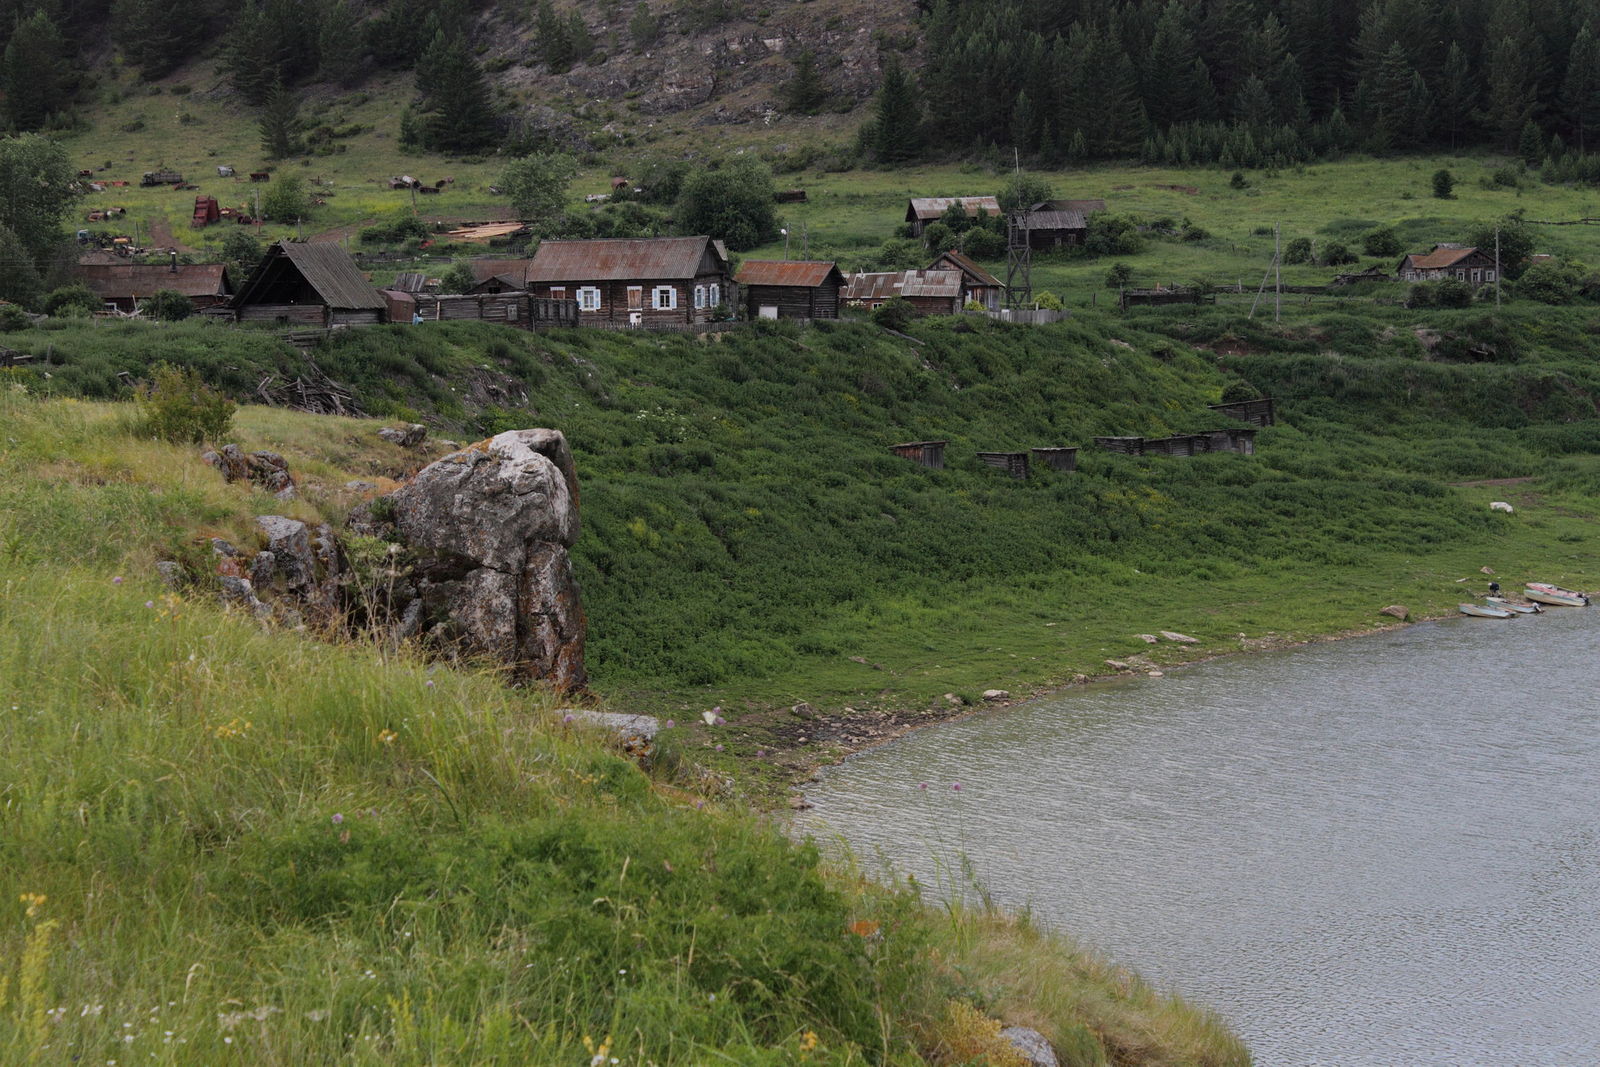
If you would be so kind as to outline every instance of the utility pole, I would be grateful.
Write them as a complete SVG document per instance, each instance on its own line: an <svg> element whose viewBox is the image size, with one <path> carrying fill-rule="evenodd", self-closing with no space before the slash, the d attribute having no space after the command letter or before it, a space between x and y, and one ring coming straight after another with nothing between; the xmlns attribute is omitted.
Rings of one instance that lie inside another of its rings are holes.
<svg viewBox="0 0 1600 1067"><path fill-rule="evenodd" d="M1273 261L1276 289L1274 322L1281 322L1281 299L1282 293L1281 270L1281 222L1275 225L1275 248Z"/></svg>
<svg viewBox="0 0 1600 1067"><path fill-rule="evenodd" d="M1502 272L1500 258L1500 229L1498 224L1495 231L1495 291L1497 308L1501 306L1501 276Z"/></svg>

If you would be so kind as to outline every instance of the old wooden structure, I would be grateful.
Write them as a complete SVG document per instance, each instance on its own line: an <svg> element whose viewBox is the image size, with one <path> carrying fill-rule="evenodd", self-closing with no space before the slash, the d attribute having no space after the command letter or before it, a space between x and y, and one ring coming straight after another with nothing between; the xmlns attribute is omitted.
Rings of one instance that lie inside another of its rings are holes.
<svg viewBox="0 0 1600 1067"><path fill-rule="evenodd" d="M387 307L383 296L374 289L346 252L338 244L280 241L268 248L250 278L230 304L239 322L263 322L296 327L322 327L373 324L385 321Z"/></svg>
<svg viewBox="0 0 1600 1067"><path fill-rule="evenodd" d="M647 327L702 324L715 320L723 303L733 303L734 294L727 253L721 242L706 236L660 238L544 241L522 274L530 296L577 300L582 323Z"/></svg>
<svg viewBox="0 0 1600 1067"><path fill-rule="evenodd" d="M1269 397L1209 405L1209 409L1227 417L1263 428L1275 425L1275 412L1273 399Z"/></svg>
<svg viewBox="0 0 1600 1067"><path fill-rule="evenodd" d="M931 469L944 469L944 454L947 440L908 442L889 446L889 450L896 455Z"/></svg>
<svg viewBox="0 0 1600 1067"><path fill-rule="evenodd" d="M126 314L135 313L154 293L165 290L174 291L188 297L197 312L227 303L234 291L224 264L134 264L114 255L110 262L78 263L73 273L102 300L108 310Z"/></svg>
<svg viewBox="0 0 1600 1067"><path fill-rule="evenodd" d="M832 261L778 261L748 260L743 263L734 279L745 315L749 319L801 319L838 318L844 277Z"/></svg>
<svg viewBox="0 0 1600 1067"><path fill-rule="evenodd" d="M846 304L866 308L875 308L896 297L904 298L918 315L944 315L957 313L962 307L963 286L960 271L909 270L900 272L876 272L858 273L851 276L842 294Z"/></svg>
<svg viewBox="0 0 1600 1067"><path fill-rule="evenodd" d="M1021 480L1027 478L1029 473L1029 452L989 452L981 451L976 453L978 460L990 467L1004 471L1013 478Z"/></svg>
<svg viewBox="0 0 1600 1067"><path fill-rule="evenodd" d="M774 193L774 202L779 203L806 203L808 198L806 189L795 189L779 190Z"/></svg>
<svg viewBox="0 0 1600 1067"><path fill-rule="evenodd" d="M220 220L222 216L219 203L215 197L198 195L195 199L191 224L192 228L201 229Z"/></svg>
<svg viewBox="0 0 1600 1067"><path fill-rule="evenodd" d="M1256 429L1221 429L1161 438L1129 437L1095 437L1095 444L1105 450L1128 455L1184 457L1216 452L1231 452L1248 455L1254 454Z"/></svg>
<svg viewBox="0 0 1600 1067"><path fill-rule="evenodd" d="M1087 240L1090 215L1107 211L1105 200L1101 199L1063 200L1046 201L1033 205L1027 214L1026 222L1027 238L1033 250L1050 250L1081 245Z"/></svg>
<svg viewBox="0 0 1600 1067"><path fill-rule="evenodd" d="M163 185L184 185L184 179L181 173L169 170L158 170L143 173L140 183L142 187L151 187Z"/></svg>
<svg viewBox="0 0 1600 1067"><path fill-rule="evenodd" d="M960 272L963 292L962 306L971 301L982 305L986 311L995 312L1000 311L1006 299L1006 287L1000 280L960 252L952 250L941 253L926 269L932 271L945 271L952 270Z"/></svg>
<svg viewBox="0 0 1600 1067"><path fill-rule="evenodd" d="M1030 450L1035 460L1057 471L1064 472L1072 472L1076 470L1078 447L1035 447Z"/></svg>
<svg viewBox="0 0 1600 1067"><path fill-rule="evenodd" d="M1400 261L1396 273L1402 281L1412 282L1451 279L1480 284L1495 282L1497 277L1496 261L1493 255L1474 247L1451 244L1439 244L1426 254L1408 254Z"/></svg>
<svg viewBox="0 0 1600 1067"><path fill-rule="evenodd" d="M953 205L960 203L966 214L974 218L982 216L999 217L1002 213L995 196L967 196L963 197L938 197L914 198L909 201L905 217L912 236L921 236L927 225L940 220Z"/></svg>
<svg viewBox="0 0 1600 1067"><path fill-rule="evenodd" d="M1153 306L1177 304L1189 304L1216 303L1215 293L1206 293L1198 288L1182 287L1151 289L1125 289L1119 293L1119 307L1124 310L1132 306Z"/></svg>
<svg viewBox="0 0 1600 1067"><path fill-rule="evenodd" d="M521 290L492 293L440 294L386 289L380 293L386 304L388 321L400 323L424 323L444 321L483 321L529 329L571 328L580 325L577 301L570 299L556 299L533 297Z"/></svg>

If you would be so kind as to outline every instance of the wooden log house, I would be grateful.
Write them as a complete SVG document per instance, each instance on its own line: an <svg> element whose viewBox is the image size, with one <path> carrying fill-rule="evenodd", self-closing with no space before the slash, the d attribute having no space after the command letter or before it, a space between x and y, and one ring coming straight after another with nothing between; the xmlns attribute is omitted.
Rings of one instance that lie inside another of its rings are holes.
<svg viewBox="0 0 1600 1067"><path fill-rule="evenodd" d="M714 322L720 306L735 301L726 248L707 236L665 238L544 241L527 265L524 277L530 297L577 300L582 325L599 326L669 327Z"/></svg>
<svg viewBox="0 0 1600 1067"><path fill-rule="evenodd" d="M113 255L110 262L80 263L73 272L104 302L107 309L130 315L157 292L164 290L176 291L188 297L196 312L227 303L234 291L224 264L134 264Z"/></svg>
<svg viewBox="0 0 1600 1067"><path fill-rule="evenodd" d="M744 262L734 280L738 288L746 317L750 319L837 319L844 279L835 263L818 261L774 261L750 260Z"/></svg>
<svg viewBox="0 0 1600 1067"><path fill-rule="evenodd" d="M376 324L386 320L386 301L338 244L279 241L267 249L247 284L233 299L230 306L239 322L266 322L283 326L306 327Z"/></svg>

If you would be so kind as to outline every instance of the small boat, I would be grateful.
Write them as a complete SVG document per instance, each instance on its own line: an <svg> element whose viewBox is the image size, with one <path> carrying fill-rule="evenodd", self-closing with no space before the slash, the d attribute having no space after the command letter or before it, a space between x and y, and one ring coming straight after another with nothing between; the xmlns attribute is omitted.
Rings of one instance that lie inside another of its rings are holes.
<svg viewBox="0 0 1600 1067"><path fill-rule="evenodd" d="M1460 603L1459 610L1462 614L1474 617L1491 618L1512 618L1516 613L1497 605L1482 605L1470 603Z"/></svg>
<svg viewBox="0 0 1600 1067"><path fill-rule="evenodd" d="M1537 603L1524 604L1516 603L1502 597L1485 597L1486 602L1492 606L1504 609L1515 613L1524 614L1540 613L1542 610Z"/></svg>
<svg viewBox="0 0 1600 1067"><path fill-rule="evenodd" d="M1556 606L1585 607L1589 605L1589 598L1584 594L1541 583L1530 583L1524 590L1525 598L1540 604Z"/></svg>

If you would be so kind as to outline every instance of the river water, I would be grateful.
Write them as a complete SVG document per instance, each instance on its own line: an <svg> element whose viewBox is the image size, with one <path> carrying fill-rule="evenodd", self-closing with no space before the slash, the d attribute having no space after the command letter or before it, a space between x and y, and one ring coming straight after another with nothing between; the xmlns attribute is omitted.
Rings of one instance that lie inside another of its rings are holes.
<svg viewBox="0 0 1600 1067"><path fill-rule="evenodd" d="M1230 658L1151 678L1082 687L1017 708L925 730L829 769L811 792L799 828L955 892L964 858L998 903L1031 907L1036 917L1221 1014L1248 1043L1258 1065L1513 1065L1600 1065L1600 611L1599 607L1502 620L1461 619L1287 651Z"/></svg>

